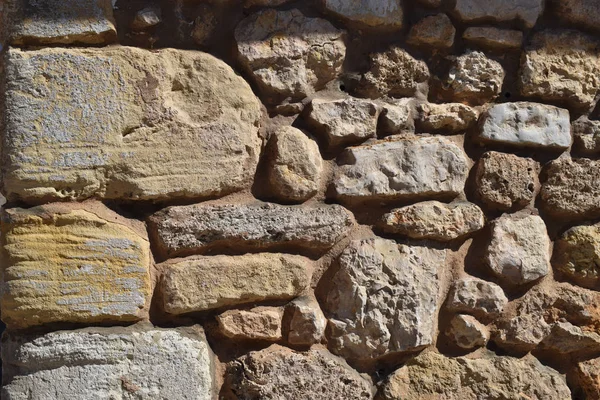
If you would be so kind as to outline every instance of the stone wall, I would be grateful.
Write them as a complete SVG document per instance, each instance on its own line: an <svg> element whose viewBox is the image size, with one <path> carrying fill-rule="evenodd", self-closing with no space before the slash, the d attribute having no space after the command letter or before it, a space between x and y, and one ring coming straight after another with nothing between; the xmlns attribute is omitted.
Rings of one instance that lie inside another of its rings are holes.
<svg viewBox="0 0 600 400"><path fill-rule="evenodd" d="M600 107L596 105L600 87L600 0L296 0L9 0L0 5L2 57L1 116L3 210L1 317L7 328L2 339L2 399L207 399L338 400L600 399Z"/></svg>

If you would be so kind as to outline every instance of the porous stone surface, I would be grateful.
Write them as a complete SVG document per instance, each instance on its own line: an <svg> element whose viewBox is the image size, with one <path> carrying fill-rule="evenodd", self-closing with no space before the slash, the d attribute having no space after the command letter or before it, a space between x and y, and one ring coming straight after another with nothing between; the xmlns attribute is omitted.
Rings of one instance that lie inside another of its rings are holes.
<svg viewBox="0 0 600 400"><path fill-rule="evenodd" d="M303 352L296 351L277 345L272 345L266 349L258 351L253 351L239 358L228 365L229 380L227 385L236 397L251 400L277 400L286 398L301 399L329 400L333 399L368 400L373 398L373 392L371 380L361 375L347 365L345 361L322 349L316 349Z"/></svg>
<svg viewBox="0 0 600 400"><path fill-rule="evenodd" d="M396 199L453 198L463 191L469 168L469 162L463 150L451 141L441 137L392 136L388 139L346 149L338 158L333 184L336 197L342 200L391 200Z"/></svg>
<svg viewBox="0 0 600 400"><path fill-rule="evenodd" d="M299 10L280 11L267 9L251 15L240 22L235 31L235 37L238 49L239 61L252 76L261 91L263 101L274 104L286 98L300 99L320 89L339 74L345 57L346 49L343 38L345 32L337 29L326 19L305 17Z"/></svg>
<svg viewBox="0 0 600 400"><path fill-rule="evenodd" d="M324 165L317 143L298 129L289 126L278 129L269 140L268 148L269 180L271 187L271 192L277 199L293 202L302 202L315 195L321 184Z"/></svg>
<svg viewBox="0 0 600 400"><path fill-rule="evenodd" d="M456 58L449 72L448 79L449 88L452 93L453 98L457 101L464 102L475 105L479 105L494 100L500 93L502 89L505 76L505 71L500 63L486 56L483 52L477 51L468 51L468 52Z"/></svg>
<svg viewBox="0 0 600 400"><path fill-rule="evenodd" d="M559 102L568 104L574 110L587 110L595 104L595 98L600 86L600 55L597 51L599 43L597 39L574 30L544 30L533 35L521 60L520 79L521 93L525 96L541 99L546 102ZM568 68L563 67L568 64Z"/></svg>
<svg viewBox="0 0 600 400"><path fill-rule="evenodd" d="M472 349L484 346L486 345L489 339L489 330L475 318L469 315L455 315L450 322L449 326L446 333L457 346L464 349Z"/></svg>
<svg viewBox="0 0 600 400"><path fill-rule="evenodd" d="M554 268L559 271L563 277L579 285L593 289L600 287L600 224L586 225L572 227L562 234L559 239L555 242L554 252L555 258L553 261Z"/></svg>
<svg viewBox="0 0 600 400"><path fill-rule="evenodd" d="M570 399L571 394L564 377L554 369L543 365L534 357L530 355L520 358L496 356L492 353L485 353L476 358L467 356L450 358L432 351L421 353L390 376L380 391L378 400L391 400L404 399L409 400L442 398L452 400L476 400L484 398L514 399L516 394L524 398Z"/></svg>
<svg viewBox="0 0 600 400"><path fill-rule="evenodd" d="M562 149L570 147L572 141L569 111L561 108L537 103L525 102L514 102L495 105L482 114L480 121L480 130L479 135L480 139L490 142L505 144L522 147L544 147Z"/></svg>
<svg viewBox="0 0 600 400"><path fill-rule="evenodd" d="M547 275L550 269L550 248L551 244L544 221L538 216L522 212L514 214L505 214L491 222L491 239L486 252L485 260L491 271L507 284L519 285L531 282Z"/></svg>
<svg viewBox="0 0 600 400"><path fill-rule="evenodd" d="M587 116L583 116L572 122L572 132L574 137L573 146L574 149L586 155L596 155L600 153L600 121L596 120L590 120Z"/></svg>
<svg viewBox="0 0 600 400"><path fill-rule="evenodd" d="M37 325L53 323L84 323L91 324L132 322L147 318L152 287L150 272L151 256L149 242L143 224L123 218L99 203L67 204L57 203L27 209L13 208L2 211L2 232L4 247L1 308L3 321L12 329L21 329Z"/></svg>
<svg viewBox="0 0 600 400"><path fill-rule="evenodd" d="M457 0L455 6L454 11L462 21L469 22L490 21L497 22L517 20L526 28L533 28L544 9L544 0L491 0L483 2L475 0Z"/></svg>
<svg viewBox="0 0 600 400"><path fill-rule="evenodd" d="M478 163L476 173L476 180L477 194L487 207L498 210L520 209L526 206L534 199L536 192L540 186L538 177L539 165L534 159L520 157L512 154L491 151L483 154Z"/></svg>
<svg viewBox="0 0 600 400"><path fill-rule="evenodd" d="M219 327L219 331L225 336L232 339L254 340L277 341L282 338L282 325L283 309L275 307L258 307L247 310L238 310L240 309L229 310L221 314L216 317Z"/></svg>
<svg viewBox="0 0 600 400"><path fill-rule="evenodd" d="M494 283L483 280L473 277L465 277L455 281L451 287L446 303L446 307L451 311L462 313L471 314L483 320L485 319L489 320L500 315L508 303L508 300L501 287Z"/></svg>
<svg viewBox="0 0 600 400"><path fill-rule="evenodd" d="M403 25L403 8L401 0L320 0L326 10L341 18L349 21L356 22L369 27L387 28L400 29Z"/></svg>
<svg viewBox="0 0 600 400"><path fill-rule="evenodd" d="M308 296L304 296L296 299L289 303L286 310L290 315L288 338L288 343L296 345L311 345L320 342L324 335L327 324L327 320L322 311L319 304L315 298Z"/></svg>
<svg viewBox="0 0 600 400"><path fill-rule="evenodd" d="M237 256L218 255L214 256L198 256L168 261L157 266L164 272L159 286L162 293L164 310L171 314L179 314L263 301L290 300L299 295L309 286L312 269L311 261L303 256L273 253L262 253Z"/></svg>
<svg viewBox="0 0 600 400"><path fill-rule="evenodd" d="M431 248L399 245L393 241L379 238L352 241L339 258L339 269L331 281L331 289L328 293L325 306L329 314L329 345L332 351L346 358L361 360L375 359L388 354L421 349L433 343L435 328L437 324L437 305L439 293L439 277L445 266L446 251Z"/></svg>
<svg viewBox="0 0 600 400"><path fill-rule="evenodd" d="M195 253L205 253L215 248L231 248L239 250L264 250L276 248L285 245L311 251L322 252L330 248L348 233L355 223L352 214L340 205L317 204L305 207L280 205L255 201L240 203L204 203L187 206L172 206L162 210L150 217L150 232L156 240L156 245L163 256L170 257Z"/></svg>
<svg viewBox="0 0 600 400"><path fill-rule="evenodd" d="M464 104L458 103L437 104L431 103L425 103L418 106L419 115L417 124L420 130L427 132L458 133L466 130L475 125L479 117L479 113L476 109Z"/></svg>
<svg viewBox="0 0 600 400"><path fill-rule="evenodd" d="M155 399L160 398L210 400L216 392L213 355L200 326L165 329L142 325L129 328L114 327L110 328L89 328L71 331L59 331L37 336L5 336L2 345L3 371L6 384L2 390L2 398L7 400L78 399Z"/></svg>
<svg viewBox="0 0 600 400"><path fill-rule="evenodd" d="M419 21L411 27L407 40L409 44L417 46L430 46L436 48L449 48L453 46L456 30L450 19L446 14L441 13L436 15L428 16Z"/></svg>
<svg viewBox="0 0 600 400"><path fill-rule="evenodd" d="M249 187L255 171L261 144L258 135L260 104L247 83L222 61L202 52L165 49L154 52L128 47L113 47L102 49L71 49L51 48L33 51L9 50L6 65L8 83L4 106L6 125L3 146L5 161L3 167L4 190L8 198L13 200L80 199L90 198L146 200L176 198L197 198L222 195ZM43 80L36 71L44 71Z"/></svg>
<svg viewBox="0 0 600 400"><path fill-rule="evenodd" d="M463 34L463 39L472 44L473 44L492 49L520 49L523 41L523 33L517 30L505 29L493 27L468 27Z"/></svg>
<svg viewBox="0 0 600 400"><path fill-rule="evenodd" d="M447 204L436 201L425 201L393 210L383 216L381 224L383 230L389 233L397 233L417 239L431 239L445 242L466 236L483 228L485 223L485 218L483 213L477 205L467 202L456 202Z"/></svg>
<svg viewBox="0 0 600 400"><path fill-rule="evenodd" d="M596 398L600 398L600 358L596 358L580 362L579 362L574 369L573 375L575 381L583 394L591 399Z"/></svg>

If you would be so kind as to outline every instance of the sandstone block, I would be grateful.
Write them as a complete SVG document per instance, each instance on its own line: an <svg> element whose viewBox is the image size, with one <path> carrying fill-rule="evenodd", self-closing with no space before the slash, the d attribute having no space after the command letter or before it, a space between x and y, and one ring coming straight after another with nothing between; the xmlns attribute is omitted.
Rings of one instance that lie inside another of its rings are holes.
<svg viewBox="0 0 600 400"><path fill-rule="evenodd" d="M573 148L578 151L587 155L595 155L600 153L600 121L596 120L589 120L587 116L582 116L572 123L572 130L574 138Z"/></svg>
<svg viewBox="0 0 600 400"><path fill-rule="evenodd" d="M501 92L505 75L505 71L500 63L487 57L484 53L476 51L470 51L456 58L449 72L448 81L449 87L455 101L464 102L475 105L480 105L494 100Z"/></svg>
<svg viewBox="0 0 600 400"><path fill-rule="evenodd" d="M475 125L479 117L479 113L476 109L460 103L436 104L430 103L426 103L419 106L419 111L418 126L422 131L427 132L458 133L466 130Z"/></svg>
<svg viewBox="0 0 600 400"><path fill-rule="evenodd" d="M401 0L321 0L325 9L333 14L349 21L356 22L369 27L389 28L398 29L402 27L403 23L403 9Z"/></svg>
<svg viewBox="0 0 600 400"><path fill-rule="evenodd" d="M469 315L455 315L451 320L446 334L454 341L458 347L465 349L472 349L485 346L489 339L489 330L475 318Z"/></svg>
<svg viewBox="0 0 600 400"><path fill-rule="evenodd" d="M412 26L407 39L407 42L412 45L446 49L452 47L454 43L454 39L456 31L449 17L445 14L441 13L436 15L429 16L422 19Z"/></svg>
<svg viewBox="0 0 600 400"><path fill-rule="evenodd" d="M555 242L554 255L555 255L554 266L562 275L565 278L579 285L593 289L598 288L600 283L600 224L590 225L576 226L568 230Z"/></svg>
<svg viewBox="0 0 600 400"><path fill-rule="evenodd" d="M250 186L258 160L261 144L258 135L261 106L248 84L223 62L205 53L167 49L152 52L127 46L99 49L68 49L50 48L33 51L10 50L6 61L7 87L5 107L6 127L4 142L4 188L11 200L83 199L90 197L109 199L158 200L178 198L199 198L227 194Z"/></svg>
<svg viewBox="0 0 600 400"><path fill-rule="evenodd" d="M494 283L471 277L466 277L458 280L453 283L447 298L446 305L448 309L455 312L471 314L483 320L488 320L497 316L503 311L505 306L509 303L501 287Z"/></svg>
<svg viewBox="0 0 600 400"><path fill-rule="evenodd" d="M320 308L319 304L316 299L308 296L304 296L296 299L289 304L286 311L291 314L289 327L288 342L297 345L311 345L320 342L324 336L327 320Z"/></svg>
<svg viewBox="0 0 600 400"><path fill-rule="evenodd" d="M454 11L463 22L474 22L487 20L497 22L517 20L527 28L532 28L542 13L544 8L544 0L490 0L483 2L476 0L457 0Z"/></svg>
<svg viewBox="0 0 600 400"><path fill-rule="evenodd" d="M221 314L216 317L219 325L219 329L222 334L232 339L255 340L277 341L282 338L282 325L283 309L275 307L256 307L249 310L238 310L240 309L229 310Z"/></svg>
<svg viewBox="0 0 600 400"><path fill-rule="evenodd" d="M90 202L77 204L59 203L27 209L13 208L4 211L2 226L5 256L3 266L2 319L9 327L19 329L43 324L63 322L88 324L130 322L147 318L151 292L151 281L150 272L151 256L149 242L143 224L122 218L99 203Z"/></svg>
<svg viewBox="0 0 600 400"><path fill-rule="evenodd" d="M520 49L523 41L523 34L521 31L508 29L504 29L493 27L468 27L463 34L463 39L470 43L492 49Z"/></svg>

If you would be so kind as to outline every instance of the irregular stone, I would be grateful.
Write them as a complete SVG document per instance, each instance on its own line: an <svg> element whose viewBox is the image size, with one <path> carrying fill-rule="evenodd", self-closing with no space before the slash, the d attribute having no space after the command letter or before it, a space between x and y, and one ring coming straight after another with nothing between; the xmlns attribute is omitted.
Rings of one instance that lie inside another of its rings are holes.
<svg viewBox="0 0 600 400"><path fill-rule="evenodd" d="M412 200L432 198L454 198L463 191L469 168L469 162L462 148L442 137L393 136L384 140L346 149L337 159L338 166L335 171L333 185L337 197L342 200Z"/></svg>
<svg viewBox="0 0 600 400"><path fill-rule="evenodd" d="M568 110L552 106L537 103L525 102L514 102L494 105L484 112L480 120L479 138L486 142L506 144L521 147L541 147L553 149L566 149L571 146L572 138L570 128L570 118Z"/></svg>
<svg viewBox="0 0 600 400"><path fill-rule="evenodd" d="M325 84L337 77L344 61L346 50L343 39L344 31L338 30L326 20L318 18L310 18L303 15L299 10L281 11L267 9L251 15L239 23L235 31L240 63L253 77L262 95L262 100L269 104L277 104L288 97L294 100L299 100L323 88Z"/></svg>
<svg viewBox="0 0 600 400"><path fill-rule="evenodd" d="M457 57L450 70L448 80L449 88L453 96L453 100L476 105L480 105L494 100L501 92L505 75L505 71L500 63L487 57L484 53L476 51L470 51L458 57Z"/></svg>
<svg viewBox="0 0 600 400"><path fill-rule="evenodd" d="M542 184L540 195L544 208L548 213L557 217L568 218L595 218L600 216L600 187L598 183L598 172L600 168L600 161L583 158L577 159L572 159L568 157L562 157L550 162L545 168L546 179Z"/></svg>
<svg viewBox="0 0 600 400"><path fill-rule="evenodd" d="M291 349L274 344L267 348L259 351L253 351L230 363L227 372L228 380L226 384L237 397L249 400L307 399L320 400L343 399L352 400L368 400L373 398L371 382L347 365L345 361L331 354L323 349L316 349L305 352L298 352Z"/></svg>
<svg viewBox="0 0 600 400"><path fill-rule="evenodd" d="M100 203L87 202L83 203L56 203L28 209L15 208L4 211L2 225L5 253L1 309L3 321L11 328L20 329L43 324L62 322L92 324L130 322L147 318L152 289L150 271L151 256L149 243L144 225L139 222L126 219L111 211Z"/></svg>
<svg viewBox="0 0 600 400"><path fill-rule="evenodd" d="M548 336L540 343L541 347L563 354L571 354L576 353L585 354L596 353L600 351L600 335L594 332L588 332L568 322L559 322L554 323Z"/></svg>
<svg viewBox="0 0 600 400"><path fill-rule="evenodd" d="M323 170L323 161L317 143L301 131L288 125L277 130L270 139L268 145L268 159L269 181L272 193L277 199L293 202L302 202L315 195L321 185Z"/></svg>
<svg viewBox="0 0 600 400"><path fill-rule="evenodd" d="M554 253L555 257L553 264L563 277L579 285L593 289L600 288L600 224L590 225L576 226L566 231L555 243Z"/></svg>
<svg viewBox="0 0 600 400"><path fill-rule="evenodd" d="M110 0L30 0L13 2L19 6L12 18L12 32L11 43L16 46L33 45L70 45L74 44L97 45L109 44L117 41L116 24L113 15L113 8Z"/></svg>
<svg viewBox="0 0 600 400"><path fill-rule="evenodd" d="M574 370L573 376L578 388L583 392L587 399L591 399L600 398L600 358L597 358L580 362L578 362Z"/></svg>
<svg viewBox="0 0 600 400"><path fill-rule="evenodd" d="M161 329L142 325L133 327L89 328L72 331L58 331L39 336L5 336L2 345L4 376L7 383L2 390L2 398L7 400L46 399L152 399L158 398L211 400L216 393L213 355L200 326L169 329Z"/></svg>
<svg viewBox="0 0 600 400"><path fill-rule="evenodd" d="M494 283L471 277L466 277L455 281L451 287L446 303L446 307L451 311L455 312L471 314L483 320L488 320L497 317L508 303L508 300L501 287Z"/></svg>
<svg viewBox="0 0 600 400"><path fill-rule="evenodd" d="M480 208L474 204L467 202L458 202L447 204L436 201L427 201L392 210L382 218L381 226L384 231L391 233L397 233L417 239L429 239L441 241L448 241L463 237L483 228L485 224L485 217Z"/></svg>
<svg viewBox="0 0 600 400"><path fill-rule="evenodd" d="M519 157L515 155L491 151L483 154L477 165L476 180L477 194L488 208L505 211L513 209L520 209L530 204L540 186L538 178L539 164L532 159Z"/></svg>
<svg viewBox="0 0 600 400"><path fill-rule="evenodd" d="M445 14L441 13L439 14L425 17L412 26L407 39L407 42L412 45L419 46L424 46L447 49L453 46L456 30L448 16Z"/></svg>
<svg viewBox="0 0 600 400"><path fill-rule="evenodd" d="M367 139L376 136L377 122L382 108L369 100L354 98L347 98L345 99L332 100L324 99L315 99L311 101L306 118L308 123L311 124L318 133L326 139L328 149L334 149L345 145L361 143Z"/></svg>
<svg viewBox="0 0 600 400"><path fill-rule="evenodd" d="M491 239L486 252L485 260L491 271L505 282L514 285L519 285L531 282L547 275L550 269L550 248L551 244L544 221L538 215L529 215L525 213L505 214L491 222Z"/></svg>
<svg viewBox="0 0 600 400"><path fill-rule="evenodd" d="M240 309L229 310L221 314L216 317L219 325L219 329L222 334L232 339L255 340L277 341L282 338L282 325L283 309L275 307L258 307L248 310L238 310Z"/></svg>
<svg viewBox="0 0 600 400"><path fill-rule="evenodd" d="M330 248L348 233L355 223L352 214L340 205L315 204L304 206L288 206L252 201L244 203L223 204L217 203L203 203L187 206L175 206L164 209L150 217L150 230L156 241L157 250L165 257L179 256L194 253L205 253L221 248L230 248L240 251L272 250L282 247L289 249L297 248L310 252L323 252Z"/></svg>
<svg viewBox="0 0 600 400"><path fill-rule="evenodd" d="M527 28L532 28L536 23L543 11L544 7L544 0L491 0L483 2L475 0L457 0L454 11L463 22L474 22L487 20L496 22L517 20Z"/></svg>
<svg viewBox="0 0 600 400"><path fill-rule="evenodd" d="M473 317L468 315L455 315L450 322L447 334L458 347L465 349L472 349L485 346L489 339L489 330L482 324Z"/></svg>
<svg viewBox="0 0 600 400"><path fill-rule="evenodd" d="M289 300L301 294L309 286L312 269L310 260L301 256L272 253L263 253L238 256L198 256L168 261L158 266L163 272L160 288L163 295L163 306L165 311L171 314L180 314L262 301L279 300Z"/></svg>
<svg viewBox="0 0 600 400"><path fill-rule="evenodd" d="M521 358L497 356L490 352L485 353L477 358L468 356L451 358L431 351L419 354L390 376L382 387L378 400L398 400L442 399L453 400L507 399L571 399L571 393L563 376L552 368L543 365L531 354Z"/></svg>
<svg viewBox="0 0 600 400"><path fill-rule="evenodd" d="M463 34L463 39L470 43L478 45L486 48L503 50L504 49L520 49L523 41L523 34L521 31L508 29L504 29L493 27L468 27Z"/></svg>
<svg viewBox="0 0 600 400"><path fill-rule="evenodd" d="M534 34L521 59L520 84L522 95L540 99L547 102L554 102L567 103L574 110L584 111L590 109L595 103L595 98L600 86L600 54L597 50L600 43L597 39L580 33L576 31L564 30L546 30Z"/></svg>
<svg viewBox="0 0 600 400"><path fill-rule="evenodd" d="M401 0L321 0L325 9L337 16L350 21L359 23L365 26L373 27L400 29L403 24L403 9Z"/></svg>
<svg viewBox="0 0 600 400"><path fill-rule="evenodd" d="M572 123L572 130L574 137L573 149L588 155L593 155L600 154L600 121L594 120L589 120L587 116L583 116Z"/></svg>
<svg viewBox="0 0 600 400"><path fill-rule="evenodd" d="M288 343L295 345L311 345L320 342L324 336L327 320L321 310L318 302L313 297L304 296L296 299L287 305L287 311L291 314L288 337Z"/></svg>
<svg viewBox="0 0 600 400"><path fill-rule="evenodd" d="M425 132L434 132L455 133L467 130L477 122L480 113L475 109L466 105L459 103L438 104L428 103L419 105L419 112L418 125L419 129Z"/></svg>
<svg viewBox="0 0 600 400"><path fill-rule="evenodd" d="M203 52L168 49L150 51L128 47L112 47L100 49L72 49L50 48L34 51L9 50L6 66L8 84L5 103L6 129L3 144L4 156L4 188L10 200L84 199L89 198L148 200L215 197L250 187L258 161L261 144L258 135L261 106L248 84L223 62Z"/></svg>
<svg viewBox="0 0 600 400"><path fill-rule="evenodd" d="M585 28L598 31L600 24L600 15L597 13L600 6L600 1L596 0L551 0L552 7L551 8L556 18L568 22L578 29Z"/></svg>
<svg viewBox="0 0 600 400"><path fill-rule="evenodd" d="M410 98L402 98L404 99L391 100L383 105L383 110L379 117L378 126L379 133L383 135L391 135L415 132L415 120L417 113L414 99Z"/></svg>
<svg viewBox="0 0 600 400"><path fill-rule="evenodd" d="M392 97L411 97L426 87L430 76L429 69L424 61L415 59L407 52L401 48L394 46L387 51L382 53L376 53L371 55L371 69L364 75L362 80L363 90L366 97L376 98L385 95Z"/></svg>
<svg viewBox="0 0 600 400"><path fill-rule="evenodd" d="M131 25L132 29L138 31L142 31L153 27L161 23L161 12L159 8L147 7L137 12Z"/></svg>
<svg viewBox="0 0 600 400"><path fill-rule="evenodd" d="M435 329L437 325L437 304L439 293L438 273L444 268L446 251L430 248L399 245L393 241L377 238L352 241L339 258L340 267L331 282L332 286L326 300L326 309L330 313L329 324L330 330L329 345L333 352L349 359L363 360L376 359L384 355L420 349L433 343Z"/></svg>

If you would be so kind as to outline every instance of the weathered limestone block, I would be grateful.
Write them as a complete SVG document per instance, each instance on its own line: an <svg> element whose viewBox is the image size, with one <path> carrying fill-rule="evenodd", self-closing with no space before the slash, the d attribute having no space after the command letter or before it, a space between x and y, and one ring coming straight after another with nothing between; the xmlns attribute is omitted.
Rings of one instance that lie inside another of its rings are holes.
<svg viewBox="0 0 600 400"><path fill-rule="evenodd" d="M251 15L240 22L235 31L235 37L237 44L240 62L252 75L261 92L262 100L269 104L276 104L285 99L299 100L322 88L339 74L345 57L346 49L343 39L344 31L338 30L325 19L305 17L299 10L281 11L268 9Z"/></svg>
<svg viewBox="0 0 600 400"><path fill-rule="evenodd" d="M509 303L501 287L494 283L471 277L466 277L455 281L452 286L448 295L446 306L451 311L462 313L471 314L483 320L488 320L497 316L503 311L505 306Z"/></svg>
<svg viewBox="0 0 600 400"><path fill-rule="evenodd" d="M559 321L553 325L548 336L540 342L540 346L546 350L551 350L563 354L597 354L600 350L600 335L592 331L587 331L568 322L563 322Z"/></svg>
<svg viewBox="0 0 600 400"><path fill-rule="evenodd" d="M513 285L519 285L531 282L547 275L550 269L550 248L551 244L544 221L538 216L525 213L518 213L514 214L505 214L491 222L492 236L486 252L485 260L491 271L502 280Z"/></svg>
<svg viewBox="0 0 600 400"><path fill-rule="evenodd" d="M572 122L572 130L574 137L573 149L574 149L587 155L596 155L600 153L600 121L596 120L590 120L585 115Z"/></svg>
<svg viewBox="0 0 600 400"><path fill-rule="evenodd" d="M466 105L459 103L436 104L430 103L426 103L419 106L419 111L418 126L423 131L431 133L435 132L450 133L456 133L467 130L477 122L480 113L475 109Z"/></svg>
<svg viewBox="0 0 600 400"><path fill-rule="evenodd" d="M224 335L232 339L255 340L277 341L282 338L282 325L283 309L275 307L256 307L249 310L238 310L240 309L229 310L217 316L216 318L218 322L220 332Z"/></svg>
<svg viewBox="0 0 600 400"><path fill-rule="evenodd" d="M412 26L407 39L407 42L412 45L446 49L452 47L454 43L454 39L456 31L450 19L446 14L441 13L439 14L425 17Z"/></svg>
<svg viewBox="0 0 600 400"><path fill-rule="evenodd" d="M463 237L483 228L485 224L485 218L483 212L477 205L467 202L456 202L447 204L436 201L425 201L393 210L389 213L384 215L381 222L381 226L384 231L391 233L397 233L417 239L429 239L441 241L448 241Z"/></svg>
<svg viewBox="0 0 600 400"><path fill-rule="evenodd" d="M216 393L213 355L200 326L170 329L162 329L140 325L135 327L89 328L72 331L58 331L39 336L6 336L2 344L2 350L5 384L2 390L2 398L6 400L87 399L136 399L145 400L162 398L177 399L211 400Z"/></svg>
<svg viewBox="0 0 600 400"><path fill-rule="evenodd" d="M574 369L573 376L577 386L588 399L600 398L600 358L596 358L580 362L579 362Z"/></svg>
<svg viewBox="0 0 600 400"><path fill-rule="evenodd" d="M539 165L534 159L518 157L516 155L491 151L483 154L478 163L476 173L476 184L478 196L488 208L506 211L512 209L520 209L530 204L540 186L538 177Z"/></svg>
<svg viewBox="0 0 600 400"><path fill-rule="evenodd" d="M310 283L312 268L310 260L302 256L272 253L263 253L238 256L198 256L168 261L157 266L164 272L159 286L163 296L163 308L170 314L179 314L270 300L290 300L302 293Z"/></svg>
<svg viewBox="0 0 600 400"><path fill-rule="evenodd" d="M463 22L475 22L487 20L497 22L517 20L521 22L525 28L532 28L542 13L544 8L544 0L490 0L486 1L470 0L457 0L454 11Z"/></svg>
<svg viewBox="0 0 600 400"><path fill-rule="evenodd" d="M485 346L489 339L489 330L475 318L469 315L459 315L454 316L451 321L446 334L450 337L457 346L464 349L472 349Z"/></svg>
<svg viewBox="0 0 600 400"><path fill-rule="evenodd" d="M251 400L309 399L316 400L330 400L334 399L357 400L369 400L373 398L371 381L348 366L344 360L337 357L323 349L316 349L305 352L298 352L291 349L274 344L267 348L259 351L253 351L230 363L228 367L228 380L226 384L237 398Z"/></svg>
<svg viewBox="0 0 600 400"><path fill-rule="evenodd" d="M379 238L355 240L344 250L339 260L340 268L332 280L332 287L326 299L326 308L330 315L329 324L330 328L329 347L337 354L349 359L364 360L376 359L387 354L420 349L433 343L435 330L437 323L437 304L439 293L438 273L444 268L446 251L429 248L399 245L393 241Z"/></svg>
<svg viewBox="0 0 600 400"><path fill-rule="evenodd" d="M293 202L302 202L315 195L321 184L323 169L323 161L317 143L301 131L288 125L277 130L269 140L268 148L269 181L271 188L271 192L277 199Z"/></svg>
<svg viewBox="0 0 600 400"><path fill-rule="evenodd" d="M600 15L598 11L600 8L600 0L551 0L552 7L551 8L554 12L554 16L569 23L575 28L579 29L583 27L589 29L596 30L596 31L600 29Z"/></svg>
<svg viewBox="0 0 600 400"><path fill-rule="evenodd" d="M3 263L2 319L9 327L17 329L43 324L59 322L96 324L137 321L147 317L151 294L151 281L150 272L151 256L148 238L143 223L126 219L111 211L100 203L87 202L83 203L58 203L27 209L13 208L4 211L2 229L5 256Z"/></svg>
<svg viewBox="0 0 600 400"><path fill-rule="evenodd" d="M563 277L579 285L593 289L599 288L600 280L600 224L590 225L576 226L566 231L555 243L554 253L555 257L553 264Z"/></svg>
<svg viewBox="0 0 600 400"><path fill-rule="evenodd" d="M469 168L469 161L462 148L442 137L408 137L396 136L384 140L346 149L338 158L333 184L337 197L342 200L382 200L444 198L454 198L463 191Z"/></svg>
<svg viewBox="0 0 600 400"><path fill-rule="evenodd" d="M393 99L389 99L388 102L383 105L383 110L379 117L378 126L379 133L382 135L391 135L415 132L415 119L417 116L416 102L411 98Z"/></svg>
<svg viewBox="0 0 600 400"><path fill-rule="evenodd" d="M480 105L494 100L501 92L505 75L505 71L500 63L487 57L484 53L477 51L470 51L458 57L457 57L449 72L448 79L449 87L455 101L464 102L475 105Z"/></svg>
<svg viewBox="0 0 600 400"><path fill-rule="evenodd" d="M521 147L540 147L552 149L565 149L569 147L572 141L569 111L561 108L537 103L525 102L514 102L494 105L482 114L480 121L480 127L479 138L484 141L511 145Z"/></svg>
<svg viewBox="0 0 600 400"><path fill-rule="evenodd" d="M74 199L88 198L156 200L178 198L198 198L227 194L250 186L258 160L261 144L258 135L261 106L248 84L223 62L203 52L165 49L152 52L128 47L113 47L102 49L62 49L52 48L34 51L10 50L6 61L7 91L5 96L6 130L3 141L5 160L4 171L4 188L9 198L40 201L57 198Z"/></svg>
<svg viewBox="0 0 600 400"><path fill-rule="evenodd" d="M402 27L403 23L403 9L401 0L320 0L326 10L346 20L359 23L365 26L372 27L398 29Z"/></svg>
<svg viewBox="0 0 600 400"><path fill-rule="evenodd" d="M169 257L208 252L216 248L231 248L238 251L247 250L271 250L285 247L297 248L310 252L324 252L344 237L355 224L352 214L342 206L336 205L317 204L304 206L289 206L253 201L245 203L203 203L187 206L175 206L164 209L150 217L150 232L156 240L157 249L162 256Z"/></svg>
<svg viewBox="0 0 600 400"><path fill-rule="evenodd" d="M111 0L12 0L11 2L18 5L13 16L11 16L12 27L11 44L16 45L58 45L75 44L98 45L113 43L117 41L117 35Z"/></svg>
<svg viewBox="0 0 600 400"><path fill-rule="evenodd" d="M493 27L468 27L463 34L463 39L470 43L492 49L520 49L523 41L523 34L521 31L508 29L504 29Z"/></svg>
<svg viewBox="0 0 600 400"><path fill-rule="evenodd" d="M597 50L600 43L597 39L572 30L546 30L534 34L521 59L520 79L521 93L525 96L533 97L550 102L554 101L569 104L573 109L584 111L589 109L594 105L596 95L600 86L600 54Z"/></svg>
<svg viewBox="0 0 600 400"><path fill-rule="evenodd" d="M322 312L318 303L314 297L304 296L296 299L289 304L286 311L291 314L289 327L288 340L289 344L302 345L311 345L320 342L324 336L327 320Z"/></svg>
<svg viewBox="0 0 600 400"><path fill-rule="evenodd" d="M400 400L444 399L452 400L509 399L521 397L525 399L571 399L571 393L563 376L552 368L542 365L532 354L521 358L497 356L489 352L474 358L468 356L452 358L430 351L419 354L391 375L380 391L378 400Z"/></svg>

